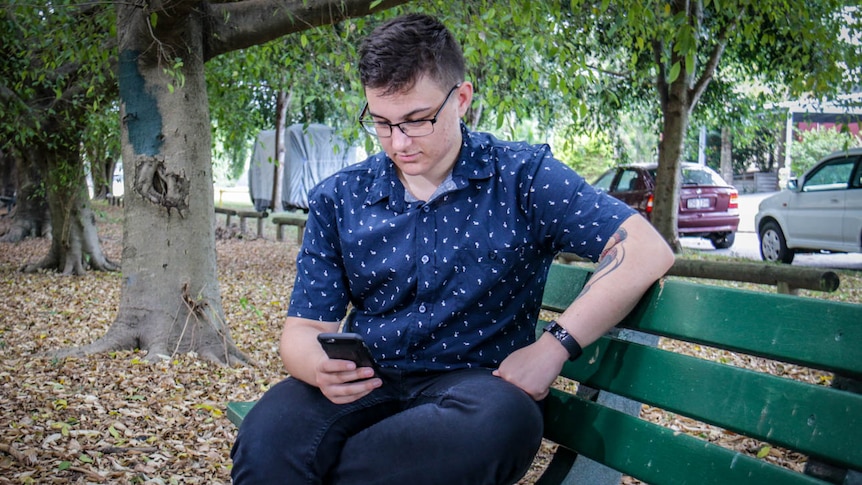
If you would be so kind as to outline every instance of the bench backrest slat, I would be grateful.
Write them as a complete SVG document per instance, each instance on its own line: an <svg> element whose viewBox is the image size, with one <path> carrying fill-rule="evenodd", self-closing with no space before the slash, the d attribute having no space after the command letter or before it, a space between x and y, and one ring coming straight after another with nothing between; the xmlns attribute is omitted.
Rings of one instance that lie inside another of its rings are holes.
<svg viewBox="0 0 862 485"><path fill-rule="evenodd" d="M777 445L858 468L862 466L862 451L857 440L862 434L862 396L689 356L610 338L605 338L586 349L583 357L574 363L567 363L562 375L598 389L604 390Z"/></svg>
<svg viewBox="0 0 862 485"><path fill-rule="evenodd" d="M773 484L792 485L815 484L824 485L822 481L722 447L688 435L553 389L547 403L546 437L562 446L577 450L585 456L649 483L674 484L754 485Z"/></svg>
<svg viewBox="0 0 862 485"><path fill-rule="evenodd" d="M862 309L861 305L769 293L764 293L667 279L652 288L631 314L619 325L667 337L768 358L854 377L862 377ZM559 312L578 295L590 271L582 267L553 264L549 276L542 307Z"/></svg>
<svg viewBox="0 0 862 485"><path fill-rule="evenodd" d="M850 376L862 376L862 309L860 305L780 294L758 292L671 280L665 280L662 286L655 286L622 325L665 336L830 371Z"/></svg>

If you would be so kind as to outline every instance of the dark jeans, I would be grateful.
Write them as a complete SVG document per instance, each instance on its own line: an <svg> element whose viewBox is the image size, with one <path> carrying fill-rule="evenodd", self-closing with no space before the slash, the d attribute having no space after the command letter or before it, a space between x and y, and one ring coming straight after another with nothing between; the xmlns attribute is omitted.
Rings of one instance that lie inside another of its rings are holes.
<svg viewBox="0 0 862 485"><path fill-rule="evenodd" d="M394 370L382 370L383 386L358 401L342 405L332 404L317 388L292 378L280 382L267 391L244 419L231 453L233 464L232 477L235 484L408 484L512 484L526 473L541 442L543 423L540 405L519 388L492 375L489 370L461 370L443 373L403 375Z"/></svg>

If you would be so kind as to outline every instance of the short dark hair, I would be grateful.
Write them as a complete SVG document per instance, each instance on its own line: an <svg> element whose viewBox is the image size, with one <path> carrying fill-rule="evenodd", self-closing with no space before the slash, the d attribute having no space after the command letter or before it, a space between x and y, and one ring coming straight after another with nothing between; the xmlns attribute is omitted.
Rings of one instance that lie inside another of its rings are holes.
<svg viewBox="0 0 862 485"><path fill-rule="evenodd" d="M407 14L391 20L379 26L361 43L359 51L360 60L359 65L360 77L363 87L374 89L383 89L385 94L399 93L409 90L421 76L427 75L444 89L448 89L452 86L464 80L465 64L461 47L449 30L435 18L424 14Z"/></svg>

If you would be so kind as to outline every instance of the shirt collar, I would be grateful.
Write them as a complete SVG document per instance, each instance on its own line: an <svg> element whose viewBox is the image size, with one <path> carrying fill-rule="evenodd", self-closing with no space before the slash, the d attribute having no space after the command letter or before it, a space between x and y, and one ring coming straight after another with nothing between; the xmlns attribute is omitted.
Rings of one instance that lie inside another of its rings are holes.
<svg viewBox="0 0 862 485"><path fill-rule="evenodd" d="M462 189L468 185L470 180L486 179L492 177L496 171L489 155L491 137L485 134L470 132L462 120L460 125L462 136L462 145L460 153L451 173L443 183L449 185L446 191ZM373 157L372 165L375 175L368 196L365 201L366 205L374 205L388 198L390 208L398 212L402 212L406 209L405 194L405 188L397 176L394 164L390 158L382 152Z"/></svg>

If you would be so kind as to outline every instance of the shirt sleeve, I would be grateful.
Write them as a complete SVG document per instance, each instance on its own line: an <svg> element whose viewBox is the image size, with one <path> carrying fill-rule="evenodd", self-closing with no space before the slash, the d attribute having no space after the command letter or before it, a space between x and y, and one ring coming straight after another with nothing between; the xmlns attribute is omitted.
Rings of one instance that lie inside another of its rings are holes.
<svg viewBox="0 0 862 485"><path fill-rule="evenodd" d="M342 260L337 227L336 208L333 200L324 196L326 191L318 187L309 193L309 211L305 238L297 256L296 275L288 315L307 319L330 322L340 321L346 314L349 299L344 268Z"/></svg>
<svg viewBox="0 0 862 485"><path fill-rule="evenodd" d="M592 261L597 261L608 241L626 219L636 212L625 204L588 184L578 173L553 157L549 146L543 145L536 154L535 163L527 176L526 211L532 215L532 221L544 244L550 244L556 252L570 252Z"/></svg>

